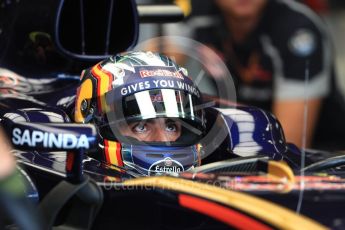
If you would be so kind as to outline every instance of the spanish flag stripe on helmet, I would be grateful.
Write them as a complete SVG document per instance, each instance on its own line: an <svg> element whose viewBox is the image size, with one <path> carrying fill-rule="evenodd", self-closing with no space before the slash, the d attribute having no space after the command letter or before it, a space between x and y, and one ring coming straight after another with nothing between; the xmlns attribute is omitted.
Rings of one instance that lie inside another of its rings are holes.
<svg viewBox="0 0 345 230"><path fill-rule="evenodd" d="M122 167L123 165L123 163L121 155L121 147L120 143L112 141L104 140L105 148L105 153L107 162L113 165L114 165Z"/></svg>
<svg viewBox="0 0 345 230"><path fill-rule="evenodd" d="M105 112L108 111L108 106L107 106L104 94L110 90L111 90L112 84L111 84L113 79L112 74L106 71L98 64L96 67L92 68L92 74L96 77L98 82L97 86L98 104L98 109Z"/></svg>
<svg viewBox="0 0 345 230"><path fill-rule="evenodd" d="M104 142L105 148L104 149L106 160L106 162L111 163L109 149L109 142L108 144L109 141L105 139Z"/></svg>
<svg viewBox="0 0 345 230"><path fill-rule="evenodd" d="M119 166L123 167L124 165L122 160L121 151L121 144L118 142L116 142L116 154L118 163L118 167Z"/></svg>
<svg viewBox="0 0 345 230"><path fill-rule="evenodd" d="M114 165L118 165L118 161L116 153L117 147L117 143L112 141L108 141L108 152L110 160L110 163Z"/></svg>

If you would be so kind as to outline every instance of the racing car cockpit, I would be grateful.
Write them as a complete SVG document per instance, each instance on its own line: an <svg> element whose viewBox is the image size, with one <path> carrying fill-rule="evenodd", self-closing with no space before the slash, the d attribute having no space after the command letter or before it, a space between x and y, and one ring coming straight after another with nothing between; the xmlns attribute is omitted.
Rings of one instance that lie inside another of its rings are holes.
<svg viewBox="0 0 345 230"><path fill-rule="evenodd" d="M209 162L229 159L238 156L253 156L261 153L269 156L273 159L281 160L287 149L283 134L278 121L272 116L258 109L235 108L221 109L207 108L207 104L203 103L201 92L188 75L188 71L178 65L166 56L150 52L140 52L134 51L119 54L106 60L83 72L76 99L74 118L75 122L87 123L94 122L98 128L101 140L100 145L104 153L102 159L98 153L95 157L113 165L136 170L139 174L150 175L165 172L181 172ZM215 144L214 140L220 142Z"/></svg>

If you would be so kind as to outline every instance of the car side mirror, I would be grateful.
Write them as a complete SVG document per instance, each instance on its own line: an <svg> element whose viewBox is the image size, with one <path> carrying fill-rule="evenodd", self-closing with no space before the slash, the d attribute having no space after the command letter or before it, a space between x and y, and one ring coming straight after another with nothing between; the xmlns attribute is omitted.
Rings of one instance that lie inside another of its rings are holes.
<svg viewBox="0 0 345 230"><path fill-rule="evenodd" d="M137 5L135 0L126 0L96 1L92 0L72 1L60 0L56 13L54 31L54 38L55 44L59 51L65 55L77 59L87 61L99 61L117 53L132 49L137 44L139 33L139 23L168 23L180 21L184 19L183 10L176 5L172 4L156 5L158 4L142 5Z"/></svg>

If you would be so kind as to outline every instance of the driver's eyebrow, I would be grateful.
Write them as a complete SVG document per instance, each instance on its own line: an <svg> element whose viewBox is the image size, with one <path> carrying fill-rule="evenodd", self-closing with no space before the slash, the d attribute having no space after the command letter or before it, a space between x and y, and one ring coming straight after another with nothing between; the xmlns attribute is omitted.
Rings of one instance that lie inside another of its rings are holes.
<svg viewBox="0 0 345 230"><path fill-rule="evenodd" d="M141 124L150 123L151 124L155 122L155 119L146 119L148 120L143 120L139 123Z"/></svg>
<svg viewBox="0 0 345 230"><path fill-rule="evenodd" d="M179 121L175 120L168 118L169 119L165 119L165 123L174 122L175 123L179 123L177 122Z"/></svg>
<svg viewBox="0 0 345 230"><path fill-rule="evenodd" d="M128 124L128 126L138 125L153 124L154 123L154 119L147 119L149 120L144 120L131 123Z"/></svg>

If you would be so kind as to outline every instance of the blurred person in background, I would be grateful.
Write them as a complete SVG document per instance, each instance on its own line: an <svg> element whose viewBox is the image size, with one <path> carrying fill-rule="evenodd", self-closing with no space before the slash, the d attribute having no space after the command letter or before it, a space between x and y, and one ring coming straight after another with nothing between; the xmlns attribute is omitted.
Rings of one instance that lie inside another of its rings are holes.
<svg viewBox="0 0 345 230"><path fill-rule="evenodd" d="M0 130L0 176L0 183L3 182L3 179L6 178L12 174L15 170L15 160L12 153L11 152L11 147L7 140L7 139L2 130ZM1 186L0 189L2 188Z"/></svg>
<svg viewBox="0 0 345 230"><path fill-rule="evenodd" d="M305 136L305 147L314 147L328 149L344 149L342 138L345 134L340 127L345 127L345 123L340 118L345 106L340 98L335 86L333 62L333 49L328 32L322 20L310 9L299 1L277 0L212 0L204 1L192 0L185 3L191 2L192 12L183 23L167 24L162 27L157 36L166 35L175 35L187 37L191 37L213 49L223 60L227 65L234 79L237 91L237 99L239 103L256 106L272 112L276 115L281 122L285 132L287 140L301 147ZM216 57L215 62L203 61L202 64L208 75L216 81L222 82L224 74L217 68ZM173 53L159 50L174 58L177 63L185 65L192 71L200 67L181 56L178 51ZM203 92L211 92L207 88L214 88L214 84L208 80L202 80L199 86ZM210 60L209 52L201 46L199 50L201 59ZM304 125L306 119L306 130L304 134ZM156 50L155 45L149 50ZM307 113L307 118L303 117Z"/></svg>
<svg viewBox="0 0 345 230"><path fill-rule="evenodd" d="M16 164L15 159L11 151L11 146L7 140L6 136L0 128L0 229L4 229L6 220L5 217L9 209L7 201L9 197L16 199L22 199L25 195L25 187L22 180L21 176L16 168Z"/></svg>
<svg viewBox="0 0 345 230"><path fill-rule="evenodd" d="M30 230L37 229L41 229L37 212L29 202L26 196L26 183L22 175L16 167L15 159L13 153L11 152L12 148L8 141L6 136L0 127L0 229L9 227L15 229L25 229Z"/></svg>
<svg viewBox="0 0 345 230"><path fill-rule="evenodd" d="M224 60L233 76L236 85L238 102L271 111L278 117L285 131L287 140L301 147L305 136L306 140L306 147L319 147L329 149L344 148L342 138L345 138L341 116L345 107L335 91L332 45L329 38L328 32L320 18L310 9L299 2L288 0L216 0L212 1L205 1L202 5L197 1L192 1L193 9L192 20L199 23L194 23L194 38L215 50ZM204 66L217 81L221 81L221 74L213 73L215 64L209 62ZM204 11L216 8L219 13L212 12L208 14ZM306 131L304 136L304 129L305 114L307 114ZM207 55L200 50L201 56ZM202 20L209 23L201 23Z"/></svg>

